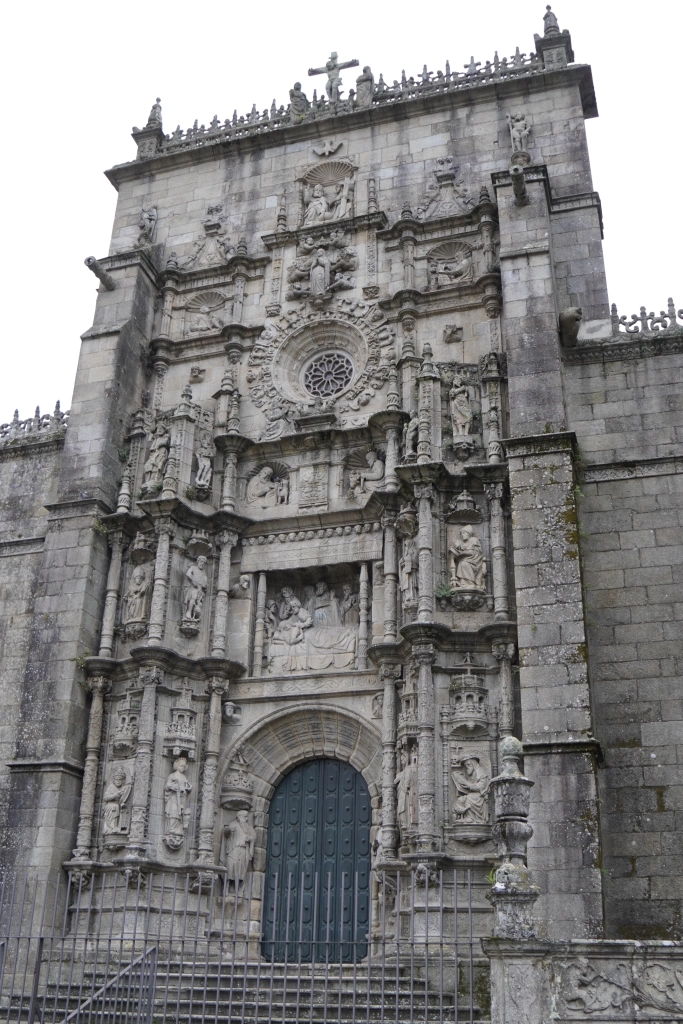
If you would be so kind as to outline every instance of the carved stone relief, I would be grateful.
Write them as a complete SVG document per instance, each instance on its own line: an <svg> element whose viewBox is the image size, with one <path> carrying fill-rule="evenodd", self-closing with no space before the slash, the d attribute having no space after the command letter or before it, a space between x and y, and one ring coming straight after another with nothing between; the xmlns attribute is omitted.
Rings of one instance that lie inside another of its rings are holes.
<svg viewBox="0 0 683 1024"><path fill-rule="evenodd" d="M155 239L158 215L156 206L147 208L143 207L141 210L138 223L139 231L137 242L138 245L148 245L153 243Z"/></svg>
<svg viewBox="0 0 683 1024"><path fill-rule="evenodd" d="M437 160L437 166L434 172L435 181L429 186L418 206L415 215L418 220L425 220L440 217L458 216L466 213L475 205L475 201L466 188L462 177L458 176L459 166L454 163L453 157L447 156Z"/></svg>
<svg viewBox="0 0 683 1024"><path fill-rule="evenodd" d="M129 584L122 598L122 612L121 616L122 634L126 641L135 641L141 639L146 633L149 614L149 605L152 587L151 575L146 565L133 565Z"/></svg>
<svg viewBox="0 0 683 1024"><path fill-rule="evenodd" d="M194 485L197 492L197 497L201 500L208 498L210 494L213 475L213 459L215 455L215 446L210 434L204 433L200 438L199 447L195 454L197 468Z"/></svg>
<svg viewBox="0 0 683 1024"><path fill-rule="evenodd" d="M124 699L120 701L116 709L116 721L112 741L112 757L117 758L128 758L134 756L137 748L137 743L141 705L141 698L127 693Z"/></svg>
<svg viewBox="0 0 683 1024"><path fill-rule="evenodd" d="M226 306L228 300L223 293L216 291L206 291L193 296L185 305L185 336L211 334L220 331L224 325L224 318L220 315Z"/></svg>
<svg viewBox="0 0 683 1024"><path fill-rule="evenodd" d="M183 757L192 761L196 760L197 750L196 721L197 712L192 708L192 689L185 688L182 692L176 703L171 709L171 721L166 727L162 748L164 756Z"/></svg>
<svg viewBox="0 0 683 1024"><path fill-rule="evenodd" d="M236 751L232 757L225 773L220 795L220 803L222 808L230 810L248 809L252 807L254 784L249 771L249 763L240 751Z"/></svg>
<svg viewBox="0 0 683 1024"><path fill-rule="evenodd" d="M290 491L289 475L285 467L274 467L267 465L259 468L247 483L246 494L246 501L247 505L263 509L280 505L286 505L289 501Z"/></svg>
<svg viewBox="0 0 683 1024"><path fill-rule="evenodd" d="M104 787L102 802L102 833L106 847L113 848L124 846L127 840L130 826L130 809L128 805L133 783L133 777L131 769L126 765L115 763L110 772L109 780Z"/></svg>
<svg viewBox="0 0 683 1024"><path fill-rule="evenodd" d="M417 543L415 537L405 537L402 541L402 551L399 561L399 585L403 611L414 611L418 604L418 562Z"/></svg>
<svg viewBox="0 0 683 1024"><path fill-rule="evenodd" d="M318 164L308 170L302 177L302 203L303 207L302 226L312 227L354 216L354 186L355 166L348 161L337 159Z"/></svg>
<svg viewBox="0 0 683 1024"><path fill-rule="evenodd" d="M180 632L187 637L197 636L200 630L204 600L206 595L208 584L208 578L205 569L207 561L206 555L199 555L195 563L189 567L185 574L185 579L182 596L182 617L180 625Z"/></svg>
<svg viewBox="0 0 683 1024"><path fill-rule="evenodd" d="M223 203L208 206L206 217L202 223L204 231L204 237L197 240L194 244L190 253L183 262L182 269L187 270L196 270L224 264L232 256L236 254L236 247L230 244L230 240L223 230L223 224L225 217Z"/></svg>
<svg viewBox="0 0 683 1024"><path fill-rule="evenodd" d="M170 437L168 428L164 422L160 421L157 425L149 444L147 459L144 465L142 488L143 495L153 494L161 490L170 448Z"/></svg>
<svg viewBox="0 0 683 1024"><path fill-rule="evenodd" d="M385 474L385 463L376 451L372 450L365 453L354 453L347 462L348 474L348 483L347 496L352 499L364 499L369 493L383 489Z"/></svg>
<svg viewBox="0 0 683 1024"><path fill-rule="evenodd" d="M192 789L192 785L186 777L187 761L183 756L174 761L172 773L168 776L164 789L164 829L163 842L171 851L178 851L184 843L185 835L189 826L191 813L189 805L189 795Z"/></svg>
<svg viewBox="0 0 683 1024"><path fill-rule="evenodd" d="M473 277L472 252L471 247L462 242L441 243L428 253L428 290L432 291L453 285L471 281Z"/></svg>
<svg viewBox="0 0 683 1024"><path fill-rule="evenodd" d="M256 835L253 822L253 814L249 810L239 809L232 822L224 827L224 844L225 852L224 861L226 868L226 895L232 885L236 895L244 892L247 877L252 868Z"/></svg>
<svg viewBox="0 0 683 1024"><path fill-rule="evenodd" d="M349 239L342 229L335 229L327 233L311 235L300 242L297 251L297 258L287 274L287 280L292 286L285 296L290 301L299 298L309 298L314 306L320 306L331 299L335 291L354 288L356 281L350 274L358 268L358 260L356 250L349 245Z"/></svg>
<svg viewBox="0 0 683 1024"><path fill-rule="evenodd" d="M449 528L449 584L459 610L471 610L481 605L485 599L487 568L480 539L471 524L458 528Z"/></svg>
<svg viewBox="0 0 683 1024"><path fill-rule="evenodd" d="M397 809L397 818L402 844L406 845L414 837L418 824L418 756L417 743L399 752L399 769L395 778Z"/></svg>

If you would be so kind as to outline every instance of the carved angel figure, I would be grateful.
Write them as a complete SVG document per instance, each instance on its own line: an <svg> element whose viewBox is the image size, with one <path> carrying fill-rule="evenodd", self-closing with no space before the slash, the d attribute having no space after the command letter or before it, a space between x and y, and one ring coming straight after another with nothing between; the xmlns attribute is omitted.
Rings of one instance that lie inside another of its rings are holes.
<svg viewBox="0 0 683 1024"><path fill-rule="evenodd" d="M460 539L448 550L451 557L450 585L452 589L463 588L485 590L486 566L481 543L470 526L464 526L460 532Z"/></svg>
<svg viewBox="0 0 683 1024"><path fill-rule="evenodd" d="M454 436L465 436L470 434L472 419L472 413L468 389L460 375L455 373L449 393L449 402L451 419Z"/></svg>
<svg viewBox="0 0 683 1024"><path fill-rule="evenodd" d="M114 769L111 781L106 786L103 795L103 836L121 833L121 812L129 797L132 787L132 781L126 768L120 766Z"/></svg>
<svg viewBox="0 0 683 1024"><path fill-rule="evenodd" d="M170 439L167 426L161 421L157 426L151 441L147 460L144 466L142 490L149 491L154 489L162 483L170 446Z"/></svg>
<svg viewBox="0 0 683 1024"><path fill-rule="evenodd" d="M457 794L453 804L453 816L456 821L474 823L487 823L489 819L489 808L488 793L490 781L490 776L481 765L479 755L469 754L459 759L455 759L451 762L452 772L452 778Z"/></svg>
<svg viewBox="0 0 683 1024"><path fill-rule="evenodd" d="M227 870L226 879L226 893L232 881L236 896L239 890L244 891L245 880L253 861L254 845L256 836L251 813L245 809L237 811L235 820L224 828L225 842L225 861Z"/></svg>
<svg viewBox="0 0 683 1024"><path fill-rule="evenodd" d="M204 569L207 563L207 556L201 555L197 557L196 564L190 566L185 575L185 584L183 590L183 620L187 622L200 622L204 599L208 585L208 579Z"/></svg>
<svg viewBox="0 0 683 1024"><path fill-rule="evenodd" d="M186 777L187 760L182 757L176 760L173 765L173 771L168 777L164 788L165 804L165 829L163 839L164 843L172 850L178 850L183 843L185 834L189 825L190 813L188 801L192 786Z"/></svg>

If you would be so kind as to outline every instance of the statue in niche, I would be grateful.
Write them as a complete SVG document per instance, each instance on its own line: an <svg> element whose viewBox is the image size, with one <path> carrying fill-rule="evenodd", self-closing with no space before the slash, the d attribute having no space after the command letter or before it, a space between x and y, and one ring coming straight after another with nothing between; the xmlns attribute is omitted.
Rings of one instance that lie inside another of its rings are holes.
<svg viewBox="0 0 683 1024"><path fill-rule="evenodd" d="M125 805L129 798L132 788L132 780L129 770L124 766L119 765L114 769L111 780L104 789L103 798L103 826L102 831L104 836L119 835L127 831L122 814Z"/></svg>
<svg viewBox="0 0 683 1024"><path fill-rule="evenodd" d="M159 489L162 484L170 447L170 438L168 429L164 423L160 422L157 426L151 441L147 460L144 465L142 491L147 492Z"/></svg>
<svg viewBox="0 0 683 1024"><path fill-rule="evenodd" d="M189 331L192 333L200 333L222 329L223 324L219 317L210 311L209 307L205 305L200 307L199 311L195 314L190 322Z"/></svg>
<svg viewBox="0 0 683 1024"><path fill-rule="evenodd" d="M175 851L181 848L190 821L189 794L193 787L186 777L187 761L183 756L173 762L173 771L168 777L165 785L164 794L165 821L163 841L168 848Z"/></svg>
<svg viewBox="0 0 683 1024"><path fill-rule="evenodd" d="M206 556L199 554L195 564L191 565L185 574L185 583L183 588L182 615L181 631L186 635L196 635L199 631L199 625L201 618L204 600L208 585L208 578L205 569L207 562Z"/></svg>
<svg viewBox="0 0 683 1024"><path fill-rule="evenodd" d="M309 294L312 298L316 296L324 296L329 289L331 276L331 262L327 257L324 248L318 248L311 264L309 276Z"/></svg>
<svg viewBox="0 0 683 1024"><path fill-rule="evenodd" d="M341 181L336 183L334 197L329 201L327 197L323 185L318 181L309 192L309 185L304 185L304 195L305 211L303 223L305 228L343 219L350 213L350 192L351 178L345 178Z"/></svg>
<svg viewBox="0 0 683 1024"><path fill-rule="evenodd" d="M433 290L441 288L470 279L472 275L471 249L463 243L445 243L438 246L430 252L428 267L429 288Z"/></svg>
<svg viewBox="0 0 683 1024"><path fill-rule="evenodd" d="M491 778L481 765L479 756L475 754L466 754L451 761L452 779L457 795L453 803L453 817L456 822L483 824L488 823L490 813L488 795Z"/></svg>
<svg viewBox="0 0 683 1024"><path fill-rule="evenodd" d="M405 461L414 461L417 455L417 447L419 431L419 419L417 410L413 410L410 415L410 419L404 428L404 457Z"/></svg>
<svg viewBox="0 0 683 1024"><path fill-rule="evenodd" d="M321 224L330 219L328 215L329 213L329 206L325 195L323 186L318 183L314 187L308 201L304 218L304 226L311 226Z"/></svg>
<svg viewBox="0 0 683 1024"><path fill-rule="evenodd" d="M197 464L197 470L195 480L195 485L198 490L208 491L211 485L212 479L212 462L214 455L214 447L213 442L210 437L206 436L201 439L199 449L196 454Z"/></svg>
<svg viewBox="0 0 683 1024"><path fill-rule="evenodd" d="M450 585L451 589L474 589L483 591L485 589L486 565L480 539L475 535L471 526L464 526L460 531L460 537L449 550L451 558Z"/></svg>
<svg viewBox="0 0 683 1024"><path fill-rule="evenodd" d="M507 115L507 119L510 132L513 155L519 152L526 152L527 148L527 144L530 132L530 126L523 113L517 114Z"/></svg>
<svg viewBox="0 0 683 1024"><path fill-rule="evenodd" d="M360 482L362 491L374 491L380 488L384 478L385 472L385 468L384 464L375 452L371 451L366 454L366 460L368 464L368 469L360 471Z"/></svg>
<svg viewBox="0 0 683 1024"><path fill-rule="evenodd" d="M144 208L144 206L141 210L138 223L139 231L137 242L138 245L149 244L153 243L156 230L158 216L156 207Z"/></svg>
<svg viewBox="0 0 683 1024"><path fill-rule="evenodd" d="M470 434L472 422L472 412L468 388L460 375L456 373L453 377L452 385L449 391L449 405L452 427L454 436L466 436Z"/></svg>
<svg viewBox="0 0 683 1024"><path fill-rule="evenodd" d="M397 791L397 817L402 836L406 830L416 827L418 823L418 752L415 745L409 754L402 749L400 756L400 763L401 767L395 778L395 783Z"/></svg>
<svg viewBox="0 0 683 1024"><path fill-rule="evenodd" d="M274 470L269 466L264 466L258 472L248 483L246 495L248 504L264 508L270 507L280 504L287 504L289 497L289 479L275 477Z"/></svg>
<svg viewBox="0 0 683 1024"><path fill-rule="evenodd" d="M312 618L289 588L283 588L284 603L281 607L283 613L277 626L273 632L269 650L269 664L273 664L274 659L277 659L276 670L281 672L294 671L304 671L307 666L307 656L304 631L312 626Z"/></svg>
<svg viewBox="0 0 683 1024"><path fill-rule="evenodd" d="M414 609L417 605L418 589L417 585L418 563L416 542L414 538L403 538L403 552L399 562L399 583L402 599L402 605L404 609Z"/></svg>
<svg viewBox="0 0 683 1024"><path fill-rule="evenodd" d="M352 588L348 583L342 586L342 597L338 605L340 624L346 626L358 626L360 622L359 600L359 596L353 593Z"/></svg>
<svg viewBox="0 0 683 1024"><path fill-rule="evenodd" d="M124 628L124 635L127 640L135 640L143 636L146 629L148 601L151 587L151 583L146 571L142 566L136 566L133 571L131 581L123 597L122 606L122 624Z"/></svg>
<svg viewBox="0 0 683 1024"><path fill-rule="evenodd" d="M235 820L224 828L225 844L226 884L226 896L232 882L236 897L244 890L246 877L252 866L256 834L251 813L245 809L237 810Z"/></svg>
<svg viewBox="0 0 683 1024"><path fill-rule="evenodd" d="M313 624L316 626L336 626L340 625L340 620L338 603L334 593L330 591L329 587L325 581L319 581L315 586L315 592L313 616Z"/></svg>

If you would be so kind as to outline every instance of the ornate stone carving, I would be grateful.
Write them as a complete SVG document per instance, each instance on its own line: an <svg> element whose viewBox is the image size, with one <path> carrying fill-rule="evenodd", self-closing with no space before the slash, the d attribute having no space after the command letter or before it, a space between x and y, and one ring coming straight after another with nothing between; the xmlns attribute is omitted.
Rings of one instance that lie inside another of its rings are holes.
<svg viewBox="0 0 683 1024"><path fill-rule="evenodd" d="M452 155L437 159L437 166L434 172L435 182L430 186L418 205L415 215L418 220L423 220L444 217L458 216L466 213L475 205L475 201L469 194L464 184L463 178L458 176L459 166L455 164Z"/></svg>
<svg viewBox="0 0 683 1024"><path fill-rule="evenodd" d="M507 122L509 127L510 133L513 157L513 162L519 162L519 154L527 155L527 145L530 132L530 126L528 121L523 113L507 114Z"/></svg>
<svg viewBox="0 0 683 1024"><path fill-rule="evenodd" d="M139 231L137 242L138 245L152 244L155 239L156 229L158 216L156 207L151 207L147 208L143 207L141 210L138 223Z"/></svg>
<svg viewBox="0 0 683 1024"><path fill-rule="evenodd" d="M175 851L179 850L183 844L190 821L189 795L192 789L192 785L186 777L187 761L184 757L180 757L173 763L173 771L167 778L164 790L164 829L163 842L170 850Z"/></svg>
<svg viewBox="0 0 683 1024"><path fill-rule="evenodd" d="M182 266L183 270L196 270L215 266L226 263L229 259L237 253L237 248L230 244L230 240L223 230L223 222L225 218L223 204L219 203L208 207L206 217L202 223L205 233L205 237L196 241Z"/></svg>
<svg viewBox="0 0 683 1024"><path fill-rule="evenodd" d="M198 555L195 564L190 566L186 572L182 598L182 618L180 626L180 632L189 637L195 636L199 633L202 615L203 605L208 585L208 578L204 570L207 563L206 555Z"/></svg>
<svg viewBox="0 0 683 1024"><path fill-rule="evenodd" d="M150 441L147 460L144 465L142 489L143 495L152 494L161 490L169 455L170 439L168 428L164 422L160 421L157 425L155 432Z"/></svg>
<svg viewBox="0 0 683 1024"><path fill-rule="evenodd" d="M396 775L395 783L397 792L396 798L397 804L397 819L402 843L406 844L417 828L418 824L418 748L414 744L407 752L404 748L400 752L400 768Z"/></svg>
<svg viewBox="0 0 683 1024"><path fill-rule="evenodd" d="M484 600L487 569L481 542L470 525L461 528L458 535L449 546L449 583L459 610L469 610L480 605Z"/></svg>
<svg viewBox="0 0 683 1024"><path fill-rule="evenodd" d="M323 157L332 155L338 151L343 144L342 141L337 141L334 137L325 139L319 146L312 146L312 151L318 156Z"/></svg>
<svg viewBox="0 0 683 1024"><path fill-rule="evenodd" d="M418 557L416 541L414 537L404 537L402 554L399 560L399 587L401 594L403 612L417 609L418 599Z"/></svg>
<svg viewBox="0 0 683 1024"><path fill-rule="evenodd" d="M124 594L122 601L122 614L121 619L123 636L126 640L131 641L139 640L146 632L149 614L149 603L152 586L152 582L146 567L138 564L133 567L130 582Z"/></svg>
<svg viewBox="0 0 683 1024"><path fill-rule="evenodd" d="M275 469L269 465L260 467L247 483L246 498L247 504L260 508L267 508L287 504L289 500L289 478L286 472L279 467Z"/></svg>
<svg viewBox="0 0 683 1024"><path fill-rule="evenodd" d="M367 603L349 582L341 585L341 597L322 579L314 585L305 585L301 590L301 597L297 597L291 587L284 587L274 597L264 601L263 626L268 653L266 670L270 673L279 675L302 671L346 670L361 666L360 638L363 622L367 623Z"/></svg>
<svg viewBox="0 0 683 1024"><path fill-rule="evenodd" d="M244 891L247 876L252 867L256 834L253 823L253 814L245 808L237 811L234 821L224 827L226 878L226 895L232 883L236 896Z"/></svg>
<svg viewBox="0 0 683 1024"><path fill-rule="evenodd" d="M449 242L440 244L430 251L428 255L428 290L434 290L473 280L472 252L470 247L462 242Z"/></svg>
<svg viewBox="0 0 683 1024"><path fill-rule="evenodd" d="M453 819L456 824L469 825L488 824L490 820L489 789L491 778L490 764L482 765L483 757L479 754L465 750L451 761L451 777L456 794L452 804Z"/></svg>
<svg viewBox="0 0 683 1024"><path fill-rule="evenodd" d="M215 455L215 449L213 441L209 434L204 434L200 439L199 448L195 455L197 464L194 486L197 492L197 496L202 500L208 497L210 492L213 474L213 459Z"/></svg>
<svg viewBox="0 0 683 1024"><path fill-rule="evenodd" d="M374 87L374 78L370 66L363 66L363 72L356 80L356 91L355 102L358 107L368 107L372 106Z"/></svg>
<svg viewBox="0 0 683 1024"><path fill-rule="evenodd" d="M110 781L105 785L102 800L102 830L105 846L110 847L117 847L125 845L130 825L130 810L127 805L131 794L133 781L131 770L127 765L115 764L111 772Z"/></svg>
<svg viewBox="0 0 683 1024"><path fill-rule="evenodd" d="M315 69L311 67L308 71L308 76L314 76L322 74L327 74L327 79L325 87L328 99L331 104L335 104L341 99L341 89L342 81L339 73L341 69L356 67L360 64L357 59L344 62L339 62L337 52L333 51L330 57L327 61L324 67Z"/></svg>
<svg viewBox="0 0 683 1024"><path fill-rule="evenodd" d="M220 804L224 809L233 810L248 809L252 806L254 785L248 770L249 764L241 752L237 751L233 756L227 769L224 778L220 796Z"/></svg>
<svg viewBox="0 0 683 1024"><path fill-rule="evenodd" d="M309 298L314 306L320 306L330 300L335 291L353 288L356 282L350 274L358 268L357 251L348 244L348 238L340 228L325 234L308 237L299 244L295 262L288 272L287 281L294 286L287 292L286 299ZM322 193L322 185L318 184L314 189L314 195L310 202L324 202L324 196L315 197L316 190Z"/></svg>
<svg viewBox="0 0 683 1024"><path fill-rule="evenodd" d="M197 713L192 707L192 689L186 688L182 692L177 702L171 709L171 721L166 727L163 742L162 751L165 756L183 757L192 761L196 759L197 748L196 725L196 717Z"/></svg>
<svg viewBox="0 0 683 1024"><path fill-rule="evenodd" d="M290 104L290 118L294 121L305 115L310 107L310 103L306 95L302 90L302 86L300 82L295 82L293 88L289 90Z"/></svg>
<svg viewBox="0 0 683 1024"><path fill-rule="evenodd" d="M364 457L364 465L358 460L358 466L355 459L349 460L349 477L348 498L360 498L369 493L384 489L385 471L385 464L376 451L368 451Z"/></svg>
<svg viewBox="0 0 683 1024"><path fill-rule="evenodd" d="M128 758L134 756L136 751L141 707L141 698L128 692L123 700L119 702L116 711L117 719L112 741L112 754L114 758Z"/></svg>
<svg viewBox="0 0 683 1024"><path fill-rule="evenodd" d="M381 692L374 695L372 702L372 715L373 719L381 719L383 715L384 692Z"/></svg>
<svg viewBox="0 0 683 1024"><path fill-rule="evenodd" d="M563 348L570 349L576 347L583 314L581 307L568 307L560 313L559 318L560 338Z"/></svg>

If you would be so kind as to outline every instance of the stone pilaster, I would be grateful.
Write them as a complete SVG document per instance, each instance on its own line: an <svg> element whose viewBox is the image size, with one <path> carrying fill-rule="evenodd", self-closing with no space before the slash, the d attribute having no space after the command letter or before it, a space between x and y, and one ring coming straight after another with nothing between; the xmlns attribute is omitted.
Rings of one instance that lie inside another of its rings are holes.
<svg viewBox="0 0 683 1024"><path fill-rule="evenodd" d="M259 678L262 674L262 666L265 632L265 611L267 591L267 581L265 572L260 572L258 578L255 623L252 675Z"/></svg>
<svg viewBox="0 0 683 1024"><path fill-rule="evenodd" d="M217 762L220 751L220 739L223 697L227 695L229 685L227 681L219 677L213 677L209 682L207 689L209 694L208 723L204 756L199 827L198 863L212 863L214 858L214 824L216 804L216 786Z"/></svg>
<svg viewBox="0 0 683 1024"><path fill-rule="evenodd" d="M148 631L148 641L150 646L158 646L162 643L166 613L167 596L169 569L170 545L171 539L174 533L174 526L167 520L161 520L156 525L158 540L154 571L154 580L150 611Z"/></svg>
<svg viewBox="0 0 683 1024"><path fill-rule="evenodd" d="M397 635L397 596L398 562L396 527L396 513L388 513L383 516L382 523L384 530L384 643L395 643Z"/></svg>
<svg viewBox="0 0 683 1024"><path fill-rule="evenodd" d="M225 657L226 645L229 582L232 550L238 539L237 533L226 530L220 532L216 538L220 548L212 637L211 656L220 658Z"/></svg>
<svg viewBox="0 0 683 1024"><path fill-rule="evenodd" d="M88 687L92 698L90 708L85 761L76 847L72 854L78 860L88 860L91 852L94 812L102 735L104 707L104 698L110 689L110 682L105 676L96 676L88 679Z"/></svg>
<svg viewBox="0 0 683 1024"><path fill-rule="evenodd" d="M359 670L368 670L368 636L369 614L369 576L367 563L362 563L360 567L359 594L359 617L358 650L357 662Z"/></svg>
<svg viewBox="0 0 683 1024"><path fill-rule="evenodd" d="M435 711L434 684L432 668L436 655L435 645L428 643L418 643L413 645L412 653L418 665L419 670L417 687L418 695L417 717L418 721L418 849L425 852L436 852L440 844L436 826L435 809Z"/></svg>
<svg viewBox="0 0 683 1024"><path fill-rule="evenodd" d="M434 487L430 484L420 484L415 486L414 491L418 504L418 577L419 585L418 608L418 622L429 622L433 619L434 605L434 581L432 552L433 548L433 525L432 504L434 497Z"/></svg>
<svg viewBox="0 0 683 1024"><path fill-rule="evenodd" d="M498 718L499 732L501 736L513 734L515 723L515 716L514 695L511 662L515 652L515 644L503 641L495 641L492 645L492 652L499 664L499 693Z"/></svg>
<svg viewBox="0 0 683 1024"><path fill-rule="evenodd" d="M141 668L140 675L143 691L139 721L137 745L131 801L131 817L129 839L126 849L126 859L137 859L146 858L148 851L147 828L148 822L150 787L150 777L155 734L157 689L164 679L160 667L152 665Z"/></svg>
<svg viewBox="0 0 683 1024"><path fill-rule="evenodd" d="M382 804L381 861L394 860L397 854L398 841L397 808L395 782L396 774L396 738L397 714L396 687L401 677L401 665L385 656L380 662L379 681L384 683L382 714Z"/></svg>
<svg viewBox="0 0 683 1024"><path fill-rule="evenodd" d="M105 601L100 640L99 657L112 657L115 623L121 572L123 541L122 534L119 530L109 535L109 542L111 549L111 556L107 578Z"/></svg>
<svg viewBox="0 0 683 1024"><path fill-rule="evenodd" d="M485 492L489 502L490 516L490 530L493 592L495 618L499 621L507 621L509 604L508 587L507 562L505 539L505 524L502 506L503 493L504 489L502 483L485 484Z"/></svg>

